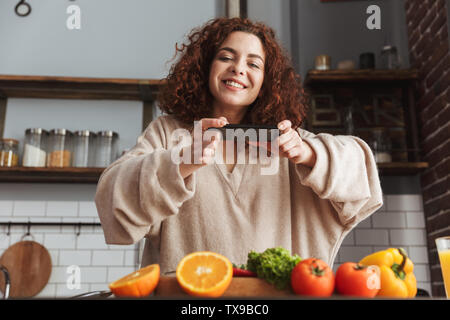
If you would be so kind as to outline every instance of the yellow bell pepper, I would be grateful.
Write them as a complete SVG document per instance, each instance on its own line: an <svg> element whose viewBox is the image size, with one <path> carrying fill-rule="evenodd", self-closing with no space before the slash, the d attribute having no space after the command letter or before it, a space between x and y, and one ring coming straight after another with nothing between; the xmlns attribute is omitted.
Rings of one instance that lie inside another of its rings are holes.
<svg viewBox="0 0 450 320"><path fill-rule="evenodd" d="M362 259L359 263L368 266L374 265L379 267L380 271L380 289L377 296L390 297L396 297L406 298L415 297L417 290L417 284L415 276L413 272L414 266L412 262L408 257L405 250L402 248L388 248L390 249L376 252Z"/></svg>

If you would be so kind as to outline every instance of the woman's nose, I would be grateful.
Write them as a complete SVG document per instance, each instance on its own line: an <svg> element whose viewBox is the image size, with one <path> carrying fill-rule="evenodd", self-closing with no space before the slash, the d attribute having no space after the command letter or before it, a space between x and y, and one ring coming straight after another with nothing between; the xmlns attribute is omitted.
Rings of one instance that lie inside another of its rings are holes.
<svg viewBox="0 0 450 320"><path fill-rule="evenodd" d="M244 75L245 71L245 66L240 62L237 63L232 65L232 72L237 75L237 74L242 75Z"/></svg>
<svg viewBox="0 0 450 320"><path fill-rule="evenodd" d="M234 68L233 71L233 73L241 75L244 75L244 71L238 68Z"/></svg>

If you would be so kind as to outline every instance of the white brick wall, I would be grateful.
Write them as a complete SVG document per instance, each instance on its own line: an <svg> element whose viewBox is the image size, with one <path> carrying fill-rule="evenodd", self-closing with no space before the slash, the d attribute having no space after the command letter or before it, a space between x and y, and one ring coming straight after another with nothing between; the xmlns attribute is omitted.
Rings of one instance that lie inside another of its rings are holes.
<svg viewBox="0 0 450 320"><path fill-rule="evenodd" d="M415 266L414 272L418 282L418 287L427 290L431 295L431 290L427 249L425 222L422 204L422 195L386 195L384 198L384 205L370 217L362 222L353 230L348 235L344 240L338 253L333 268L335 272L342 263L349 261L357 262L367 255L376 251L383 250L390 247L403 247L407 251Z"/></svg>
<svg viewBox="0 0 450 320"><path fill-rule="evenodd" d="M46 287L35 297L68 297L89 291L108 290L108 283L134 271L138 268L138 245L106 245L101 226L81 226L81 233L77 236L78 226L32 226L30 231L34 240L44 245L50 253L52 264L52 272ZM0 222L79 222L85 222L90 223L99 221L94 201L0 201ZM0 230L0 256L11 245L21 240L27 230L27 226L11 226L10 235L6 235L8 227L1 225ZM68 266L77 265L80 271L80 289L69 289L67 283L72 274L67 272Z"/></svg>

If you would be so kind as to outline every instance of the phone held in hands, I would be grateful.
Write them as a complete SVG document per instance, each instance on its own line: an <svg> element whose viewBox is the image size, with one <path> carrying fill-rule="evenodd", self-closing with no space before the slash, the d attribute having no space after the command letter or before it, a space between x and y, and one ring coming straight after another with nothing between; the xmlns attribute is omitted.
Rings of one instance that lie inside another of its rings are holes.
<svg viewBox="0 0 450 320"><path fill-rule="evenodd" d="M261 141L266 142L270 142L276 139L280 134L279 130L276 125L267 125L245 124L228 124L222 127L211 127L206 130L216 130L222 132L222 140L234 140L237 138L238 140L242 139L246 141L253 141L257 142Z"/></svg>

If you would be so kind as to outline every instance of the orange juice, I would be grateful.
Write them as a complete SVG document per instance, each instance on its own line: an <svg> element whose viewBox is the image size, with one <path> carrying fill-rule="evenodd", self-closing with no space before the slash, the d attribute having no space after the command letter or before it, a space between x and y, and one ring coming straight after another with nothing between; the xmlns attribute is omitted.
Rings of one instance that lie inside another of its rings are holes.
<svg viewBox="0 0 450 320"><path fill-rule="evenodd" d="M450 298L450 249L446 249L448 250L443 250L438 252L439 256L440 263L445 287L447 298Z"/></svg>

